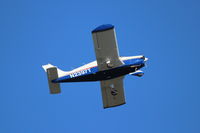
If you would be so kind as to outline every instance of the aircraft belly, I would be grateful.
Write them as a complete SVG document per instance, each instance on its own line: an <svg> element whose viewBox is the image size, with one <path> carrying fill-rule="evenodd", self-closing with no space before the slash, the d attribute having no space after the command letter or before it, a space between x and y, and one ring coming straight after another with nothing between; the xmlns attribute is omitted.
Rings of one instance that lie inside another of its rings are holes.
<svg viewBox="0 0 200 133"><path fill-rule="evenodd" d="M134 71L134 68L133 68L129 66L123 66L119 67L112 69L101 71L99 71L95 73L79 76L71 78L67 78L59 81L57 82L81 82L94 81L98 81L107 80L122 76Z"/></svg>

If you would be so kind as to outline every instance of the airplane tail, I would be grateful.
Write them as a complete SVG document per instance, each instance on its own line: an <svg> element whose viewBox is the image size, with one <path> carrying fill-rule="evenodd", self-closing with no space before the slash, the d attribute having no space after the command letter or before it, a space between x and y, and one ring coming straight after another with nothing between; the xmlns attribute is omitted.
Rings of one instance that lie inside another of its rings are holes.
<svg viewBox="0 0 200 133"><path fill-rule="evenodd" d="M56 79L60 76L64 74L65 72L57 68L57 67L50 64L46 64L48 65L44 65L42 66L45 71L46 71L48 79L49 89L51 94L57 94L61 92L60 83L53 83L52 80Z"/></svg>

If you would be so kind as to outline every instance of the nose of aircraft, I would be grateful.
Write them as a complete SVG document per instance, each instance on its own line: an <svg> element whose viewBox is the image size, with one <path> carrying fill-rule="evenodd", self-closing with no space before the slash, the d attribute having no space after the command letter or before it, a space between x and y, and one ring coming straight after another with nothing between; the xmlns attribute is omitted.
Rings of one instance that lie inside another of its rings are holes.
<svg viewBox="0 0 200 133"><path fill-rule="evenodd" d="M144 55L140 58L142 59L146 62L148 59L148 57L147 59Z"/></svg>

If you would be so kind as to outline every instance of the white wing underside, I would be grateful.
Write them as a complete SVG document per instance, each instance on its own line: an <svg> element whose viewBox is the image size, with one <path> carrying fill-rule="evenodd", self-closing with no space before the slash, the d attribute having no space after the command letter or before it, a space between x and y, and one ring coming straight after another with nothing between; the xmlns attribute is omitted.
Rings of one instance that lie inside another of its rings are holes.
<svg viewBox="0 0 200 133"><path fill-rule="evenodd" d="M124 104L125 104L124 91L123 82L123 78L125 77L117 77L119 78L115 78L110 80L100 81L101 86L102 96L104 108L106 108L118 106Z"/></svg>
<svg viewBox="0 0 200 133"><path fill-rule="evenodd" d="M123 63L120 59L118 50L116 37L114 28L111 29L92 33L94 44L95 51L96 57L97 62L99 71L101 71L111 69L123 65ZM104 108L112 107L124 104L125 102L124 92L123 83L123 77L119 77L114 79L101 81L101 85L103 104Z"/></svg>
<svg viewBox="0 0 200 133"><path fill-rule="evenodd" d="M111 30L102 31L93 33L92 35L93 37L94 45L98 67L100 71L110 69L109 67L108 69L108 64L109 62L112 66L113 67L117 67L122 65L123 63L119 58L119 54L118 50L116 37L115 34L115 30L113 29L109 29Z"/></svg>

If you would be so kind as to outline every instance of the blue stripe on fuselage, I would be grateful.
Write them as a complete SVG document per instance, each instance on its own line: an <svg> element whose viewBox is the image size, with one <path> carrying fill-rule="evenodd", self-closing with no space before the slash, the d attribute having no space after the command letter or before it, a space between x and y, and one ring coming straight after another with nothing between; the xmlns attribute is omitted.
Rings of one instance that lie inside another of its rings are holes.
<svg viewBox="0 0 200 133"><path fill-rule="evenodd" d="M52 81L52 82L56 82L54 83L64 80L74 78L81 76L92 74L98 72L98 67L97 66L95 67L83 70L77 72L71 73L70 74L59 78Z"/></svg>

